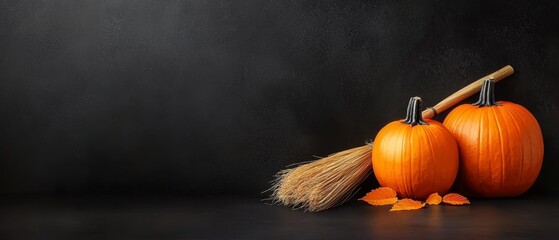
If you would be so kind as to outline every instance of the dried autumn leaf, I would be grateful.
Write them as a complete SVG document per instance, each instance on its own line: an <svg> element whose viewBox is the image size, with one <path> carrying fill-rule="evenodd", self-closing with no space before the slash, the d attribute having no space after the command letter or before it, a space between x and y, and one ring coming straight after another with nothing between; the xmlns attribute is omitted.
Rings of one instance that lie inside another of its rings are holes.
<svg viewBox="0 0 559 240"><path fill-rule="evenodd" d="M426 203L430 205L439 205L441 203L442 199L442 197L436 192L432 194L426 199Z"/></svg>
<svg viewBox="0 0 559 240"><path fill-rule="evenodd" d="M448 193L450 194L446 194L443 198L443 202L448 204L455 205L465 205L470 204L469 200L465 197L459 194L455 193Z"/></svg>
<svg viewBox="0 0 559 240"><path fill-rule="evenodd" d="M380 187L378 188L373 190L368 193L363 197L358 200L366 201L369 204L377 206L384 205L388 205L396 203L398 201L397 197L397 193L392 189L388 187Z"/></svg>
<svg viewBox="0 0 559 240"><path fill-rule="evenodd" d="M420 201L418 201L410 199L403 199L397 201L390 210L391 211L410 210L414 210L423 208L425 205L425 203L423 203Z"/></svg>

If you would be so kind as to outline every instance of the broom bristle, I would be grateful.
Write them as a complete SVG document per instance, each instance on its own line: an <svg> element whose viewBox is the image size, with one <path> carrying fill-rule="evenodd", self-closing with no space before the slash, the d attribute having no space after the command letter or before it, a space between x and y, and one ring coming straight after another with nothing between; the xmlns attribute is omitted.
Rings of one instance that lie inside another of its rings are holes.
<svg viewBox="0 0 559 240"><path fill-rule="evenodd" d="M271 188L272 193L270 197L273 203L289 206L295 209L302 209L313 212L321 211L342 204L349 199L354 191L365 179L371 172L372 145L368 144L367 145L343 151L315 161L297 166L293 168L282 170L275 175L275 179Z"/></svg>

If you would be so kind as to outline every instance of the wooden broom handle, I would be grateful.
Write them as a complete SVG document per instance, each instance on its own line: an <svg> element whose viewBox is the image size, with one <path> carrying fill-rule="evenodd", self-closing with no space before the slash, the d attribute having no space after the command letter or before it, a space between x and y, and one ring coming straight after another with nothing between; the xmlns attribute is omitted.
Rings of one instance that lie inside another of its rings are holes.
<svg viewBox="0 0 559 240"><path fill-rule="evenodd" d="M515 70L509 65L508 65L488 75L481 78L461 89L446 98L434 106L428 108L422 112L423 118L431 118L453 106L467 98L480 91L481 87L486 79L493 79L497 82L513 74Z"/></svg>

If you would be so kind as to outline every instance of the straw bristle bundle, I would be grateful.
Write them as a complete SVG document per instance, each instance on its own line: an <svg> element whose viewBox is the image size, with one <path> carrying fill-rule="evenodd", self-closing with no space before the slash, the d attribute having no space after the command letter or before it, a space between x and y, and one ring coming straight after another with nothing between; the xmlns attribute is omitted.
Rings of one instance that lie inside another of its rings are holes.
<svg viewBox="0 0 559 240"><path fill-rule="evenodd" d="M293 168L283 170L277 173L271 189L272 193L270 199L275 203L290 206L295 209L302 209L313 212L321 211L342 204L349 199L354 191L365 179L371 171L371 154L372 147L370 144L363 146L343 151L309 163L303 164Z"/></svg>

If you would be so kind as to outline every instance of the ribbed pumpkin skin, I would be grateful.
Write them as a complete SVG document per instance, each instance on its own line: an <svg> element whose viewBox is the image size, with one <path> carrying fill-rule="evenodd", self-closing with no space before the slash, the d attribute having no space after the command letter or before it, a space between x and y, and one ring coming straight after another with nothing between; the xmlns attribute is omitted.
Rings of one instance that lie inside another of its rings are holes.
<svg viewBox="0 0 559 240"><path fill-rule="evenodd" d="M452 134L441 124L432 120L424 119L430 125L417 125L413 126L396 121L390 123L380 130L373 143L372 164L374 173L381 186L393 188L401 198L425 199L431 194L435 192L443 194L449 190L455 180L458 169L458 147Z"/></svg>
<svg viewBox="0 0 559 240"><path fill-rule="evenodd" d="M515 103L500 101L501 106L490 106L480 107L467 104L461 105L450 112L443 123L453 134L457 141L460 152L460 167L456 184L459 189L472 196L483 197L511 197L520 195L527 191L534 183L538 175L542 165L544 149L541 129L535 117L525 108Z"/></svg>

